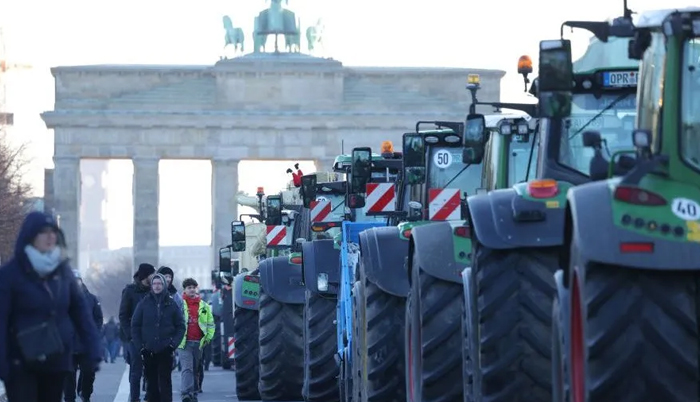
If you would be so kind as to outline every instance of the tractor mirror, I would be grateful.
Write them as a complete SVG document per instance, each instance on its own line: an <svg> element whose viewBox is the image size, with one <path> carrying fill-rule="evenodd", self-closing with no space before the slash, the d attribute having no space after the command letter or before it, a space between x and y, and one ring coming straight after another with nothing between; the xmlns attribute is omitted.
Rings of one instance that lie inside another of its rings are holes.
<svg viewBox="0 0 700 402"><path fill-rule="evenodd" d="M222 273L231 273L232 269L231 258L231 248L229 246L220 248L219 253L219 271Z"/></svg>
<svg viewBox="0 0 700 402"><path fill-rule="evenodd" d="M246 247L246 233L245 226L244 222L240 221L231 221L231 248L233 252L238 252L245 251Z"/></svg>
<svg viewBox="0 0 700 402"><path fill-rule="evenodd" d="M405 133L403 136L403 172L406 183L412 185L425 183L426 168L425 143L423 136L417 133Z"/></svg>
<svg viewBox="0 0 700 402"><path fill-rule="evenodd" d="M403 164L404 168L411 167L425 167L425 144L423 136L416 133L405 133L403 136Z"/></svg>
<svg viewBox="0 0 700 402"><path fill-rule="evenodd" d="M266 225L277 226L282 224L282 202L281 198L278 194L277 196L268 196L266 199Z"/></svg>
<svg viewBox="0 0 700 402"><path fill-rule="evenodd" d="M371 176L371 166L372 162L371 157L371 148L365 147L363 148L354 148L352 152L351 182L350 193L353 194L364 193L366 185Z"/></svg>
<svg viewBox="0 0 700 402"><path fill-rule="evenodd" d="M540 112L540 117L561 118L570 116L571 111L573 80L573 66L571 52L571 41L563 40L549 40L540 42L539 63L539 74L537 86Z"/></svg>
<svg viewBox="0 0 700 402"><path fill-rule="evenodd" d="M488 138L484 115L480 114L469 114L466 119L465 130L463 138L463 156L462 154L463 163L468 164L479 164L483 160L485 151L485 145Z"/></svg>
<svg viewBox="0 0 700 402"><path fill-rule="evenodd" d="M310 208L311 204L316 198L316 194L317 176L315 174L302 176L301 181L301 189L303 201L304 208Z"/></svg>

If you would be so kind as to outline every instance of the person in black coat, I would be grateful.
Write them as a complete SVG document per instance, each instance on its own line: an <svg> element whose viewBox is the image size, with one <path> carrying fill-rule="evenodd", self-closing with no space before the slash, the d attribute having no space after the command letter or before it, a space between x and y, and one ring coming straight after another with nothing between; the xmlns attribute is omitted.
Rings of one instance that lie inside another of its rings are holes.
<svg viewBox="0 0 700 402"><path fill-rule="evenodd" d="M146 263L141 263L134 277L134 283L128 285L123 289L120 307L119 316L121 331L121 337L124 347L126 361L129 365L130 401L135 402L140 401L140 391L141 380L143 373L143 362L140 355L140 347L133 343L131 337L131 323L132 317L137 306L144 297L149 294L150 287L150 280L155 272L154 266Z"/></svg>
<svg viewBox="0 0 700 402"><path fill-rule="evenodd" d="M183 314L165 288L167 284L165 277L161 274L155 274L151 282L151 292L137 306L131 321L131 333L134 344L140 347L140 352L144 362L148 398L148 402L172 402L172 382L171 373L174 353L185 335L186 329Z"/></svg>
<svg viewBox="0 0 700 402"><path fill-rule="evenodd" d="M83 402L89 402L94 389L95 373L92 369L90 363L86 360L85 349L81 340L76 334L74 341L73 360L74 364L72 372L67 375L65 383L64 396L65 402L75 402L76 398L76 389ZM99 331L101 332L104 318L100 302L96 296L89 292L82 279L78 270L73 271L84 295L93 319ZM79 369L80 374L76 383L76 375Z"/></svg>
<svg viewBox="0 0 700 402"><path fill-rule="evenodd" d="M109 321L104 325L103 330L104 338L106 346L107 352L107 356L105 360L114 363L118 355L119 347L120 330L118 325L115 320L114 317L110 317Z"/></svg>
<svg viewBox="0 0 700 402"><path fill-rule="evenodd" d="M101 355L98 331L86 302L62 249L59 239L64 238L52 215L32 211L24 220L17 239L13 258L0 268L0 380L4 381L8 402L61 402L65 376L73 367L73 343L76 330L83 342L86 358L94 372L98 369Z"/></svg>

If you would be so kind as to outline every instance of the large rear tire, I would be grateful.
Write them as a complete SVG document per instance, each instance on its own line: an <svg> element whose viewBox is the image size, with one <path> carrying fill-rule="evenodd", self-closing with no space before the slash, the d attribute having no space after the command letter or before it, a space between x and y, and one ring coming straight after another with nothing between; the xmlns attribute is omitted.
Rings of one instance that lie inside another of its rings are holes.
<svg viewBox="0 0 700 402"><path fill-rule="evenodd" d="M362 373L362 402L405 402L405 359L403 354L404 350L405 326L405 299L384 292L375 284L363 275L365 294L360 303L364 303L365 319L364 323L358 323L363 333L364 343L358 345L360 358L359 362L364 369Z"/></svg>
<svg viewBox="0 0 700 402"><path fill-rule="evenodd" d="M553 248L493 250L475 242L474 263L479 329L479 363L482 402L550 402L552 389L551 358L551 334L552 302L555 292L553 275L558 267L558 250Z"/></svg>
<svg viewBox="0 0 700 402"><path fill-rule="evenodd" d="M349 365L351 369L351 379L350 384L352 392L351 402L361 402L362 394L361 358L359 345L363 343L362 335L359 324L363 321L364 317L361 300L364 300L364 287L361 281L356 281L353 287L352 299L353 317L351 350L352 358Z"/></svg>
<svg viewBox="0 0 700 402"><path fill-rule="evenodd" d="M279 401L298 400L302 399L301 391L303 386L304 369L303 326L303 305L282 303L275 300L261 290L259 313L259 337L260 377L258 386L261 399L267 401Z"/></svg>
<svg viewBox="0 0 700 402"><path fill-rule="evenodd" d="M234 332L236 351L234 357L235 364L236 388L237 398L242 401L247 400L260 400L260 395L258 390L259 372L259 312L256 310L252 310L241 308L236 308L234 312Z"/></svg>
<svg viewBox="0 0 700 402"><path fill-rule="evenodd" d="M571 317L571 336L572 396L574 402L584 402L580 391L586 390L588 401L609 401L626 402L649 401L680 402L700 400L698 384L700 376L698 339L700 304L700 276L699 272L653 271L593 263L579 263L572 278ZM577 321L584 326L575 331ZM583 385L579 382L584 372Z"/></svg>
<svg viewBox="0 0 700 402"><path fill-rule="evenodd" d="M552 402L565 402L569 401L568 371L565 352L567 349L564 336L565 326L568 321L564 319L563 311L558 297L556 295L553 302L552 317L552 355L551 359L552 363Z"/></svg>
<svg viewBox="0 0 700 402"><path fill-rule="evenodd" d="M457 283L440 280L422 271L417 263L414 259L410 298L407 304L406 318L412 322L406 326L406 377L410 382L407 398L411 402L450 402L463 400L462 331L463 286Z"/></svg>
<svg viewBox="0 0 700 402"><path fill-rule="evenodd" d="M338 402L340 397L337 378L339 373L338 366L335 360L335 356L337 352L336 313L337 298L321 295L314 292L306 291L305 309L304 314L305 336L304 343L305 347L304 382L304 400L310 402Z"/></svg>

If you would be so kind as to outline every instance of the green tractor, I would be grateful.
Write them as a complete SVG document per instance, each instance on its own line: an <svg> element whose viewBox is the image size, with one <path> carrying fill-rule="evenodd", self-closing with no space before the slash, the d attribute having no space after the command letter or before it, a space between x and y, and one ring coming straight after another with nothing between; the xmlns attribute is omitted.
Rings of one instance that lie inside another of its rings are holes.
<svg viewBox="0 0 700 402"><path fill-rule="evenodd" d="M634 151L614 154L607 160L603 156L606 147L605 130L591 128L582 135L583 141L595 154L588 169L592 182L570 189L565 200L564 228L559 270L556 275L556 297L552 311L552 364L554 401L700 401L698 382L700 367L700 112L700 8L643 12L633 26L627 9L628 30L620 30L603 23L577 23L603 41L611 37L628 38L629 57L641 61L638 80L636 125L629 133L628 144ZM557 99L557 104L549 103L551 114L564 118L568 115L567 104L571 98L571 64L568 41L558 40L542 42L540 60L553 74L541 75L540 99Z"/></svg>
<svg viewBox="0 0 700 402"><path fill-rule="evenodd" d="M555 293L554 273L559 267L559 251L565 240L563 234L566 212L566 194L570 188L595 180L588 172L588 165L597 153L587 147L584 132L597 127L602 133L606 150L614 153L631 149L631 131L636 111L636 80L639 63L626 57L627 43L621 40L602 41L593 39L584 55L574 63L571 76L567 77L570 91L569 114L554 116L551 112L559 98L542 99L542 93L546 93L550 71L543 67L534 86L540 93L539 104L516 107L526 111L538 120L527 168L521 182L509 183L511 187L469 197L467 201L472 234L472 265L461 274L464 285L463 345L464 377L464 392L468 401L478 397L485 402L502 400L535 402L551 400L551 325L550 314ZM478 151L482 138L476 122L472 137L465 138L465 156ZM525 55L519 63L519 71L526 75L533 70ZM615 174L625 172L625 157L622 163L616 165ZM478 122L484 118L472 113L468 119Z"/></svg>

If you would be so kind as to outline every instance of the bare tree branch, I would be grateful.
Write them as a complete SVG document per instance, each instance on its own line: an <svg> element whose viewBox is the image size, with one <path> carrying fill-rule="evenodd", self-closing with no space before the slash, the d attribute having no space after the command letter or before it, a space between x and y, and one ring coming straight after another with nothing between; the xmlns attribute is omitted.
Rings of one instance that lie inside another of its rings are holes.
<svg viewBox="0 0 700 402"><path fill-rule="evenodd" d="M26 145L12 147L5 131L0 126L0 260L7 261L13 254L15 240L26 212L27 201L31 193L31 188L24 180L24 172L28 162L24 158Z"/></svg>

